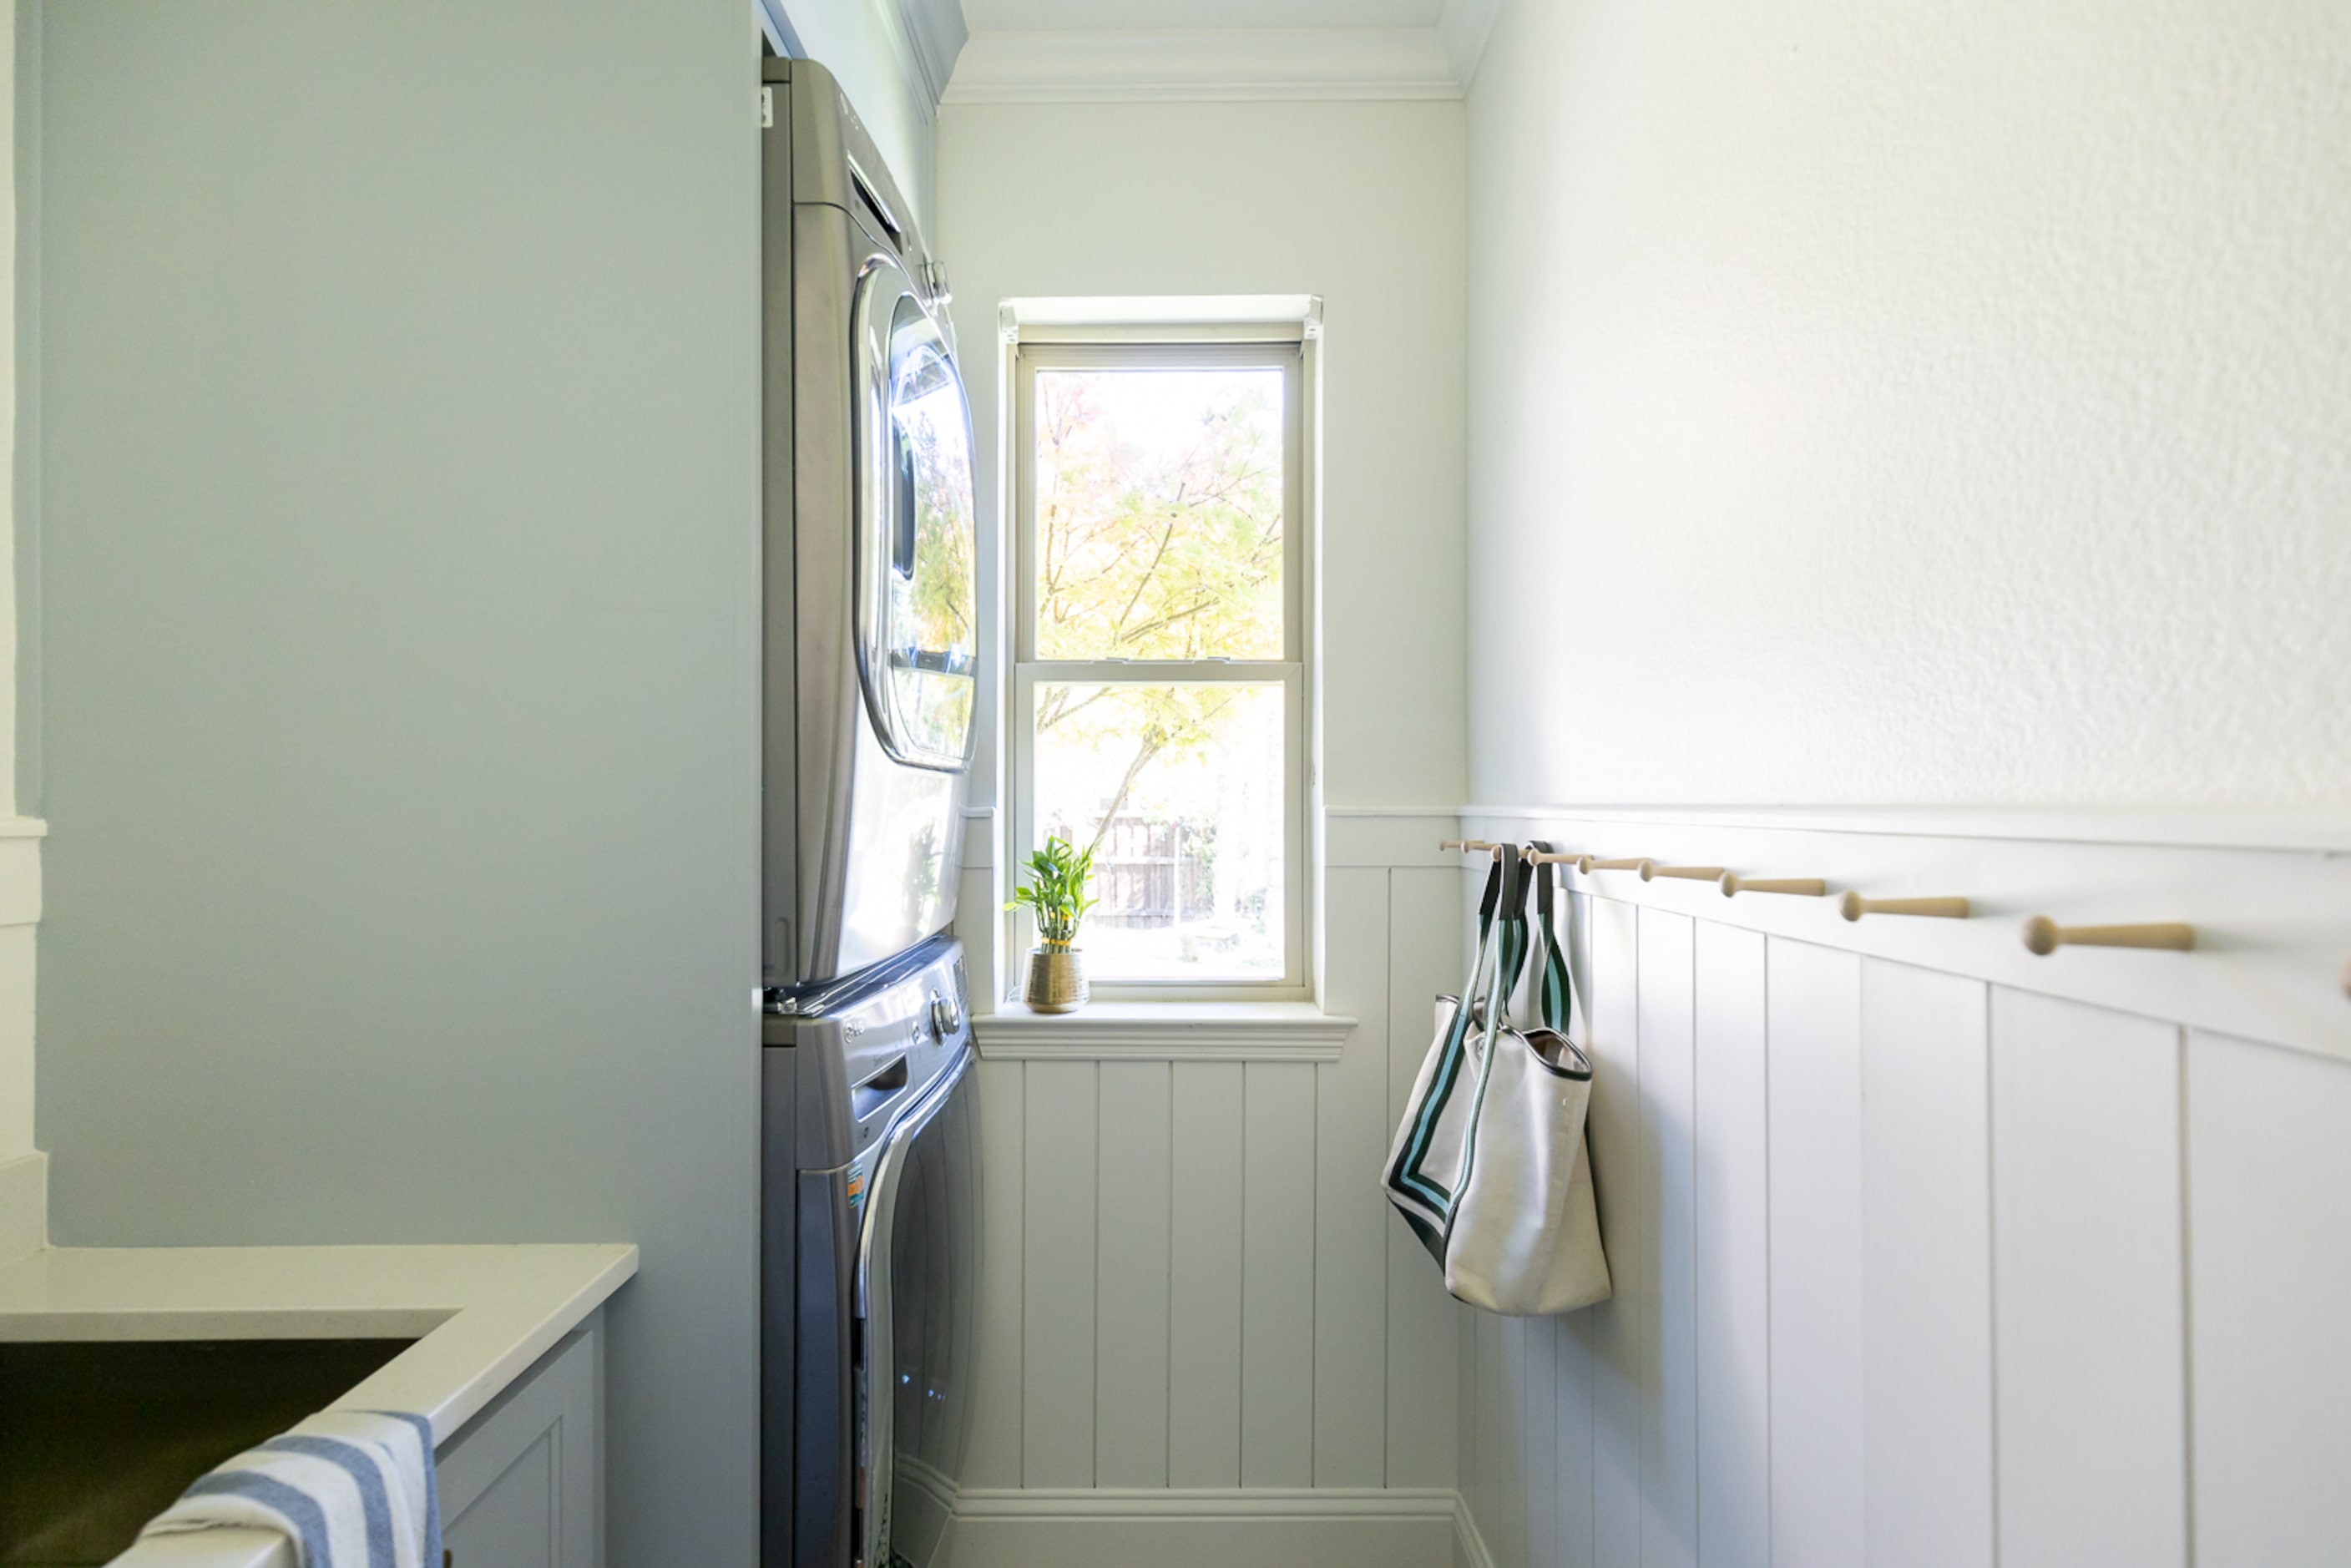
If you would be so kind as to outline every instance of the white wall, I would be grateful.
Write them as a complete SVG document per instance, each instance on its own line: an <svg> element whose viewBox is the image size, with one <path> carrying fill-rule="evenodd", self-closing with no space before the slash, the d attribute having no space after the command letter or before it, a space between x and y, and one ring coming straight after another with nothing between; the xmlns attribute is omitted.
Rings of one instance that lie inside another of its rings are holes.
<svg viewBox="0 0 2351 1568"><path fill-rule="evenodd" d="M935 236L937 216L933 107L914 68L903 18L893 0L779 0L807 57L826 67L837 78L904 193L915 204L918 223L926 236Z"/></svg>
<svg viewBox="0 0 2351 1568"><path fill-rule="evenodd" d="M1431 997L1452 978L1459 938L1459 870L1433 848L1455 820L1436 816L1333 821L1328 1010L1357 1020L1334 1057L1310 1061L1199 1038L1165 1050L1038 1045L1023 1059L980 1020L984 1235L977 1415L957 1563L967 1568L1023 1568L1041 1563L1346 1563L1351 1568L1433 1568L1447 1557L1456 1480L1454 1310L1423 1249L1381 1198L1375 1176L1428 1038Z"/></svg>
<svg viewBox="0 0 2351 1568"><path fill-rule="evenodd" d="M1468 1316L1461 1372L1462 1486L1488 1568L1715 1568L1773 1563L1816 1568L2328 1563L2351 1560L2351 1512L2337 1478L2351 1461L2351 1354L2335 1319L2348 1283L2346 1125L2351 1119L2351 1010L2333 975L2351 939L2351 861L2290 849L2169 847L1976 836L1957 823L1793 829L1676 821L1471 818L1466 827L1620 855L1826 878L1834 886L1976 894L1986 919L1839 919L1827 899L1742 894L1616 872L1573 878L1576 967L1598 1066L1589 1132L1615 1293L1604 1305L1546 1320ZM2197 952L2024 951L2015 915L2043 907L2064 920L2185 915L2201 933Z"/></svg>
<svg viewBox="0 0 2351 1568"><path fill-rule="evenodd" d="M1458 102L956 105L940 111L940 248L956 287L955 310L979 444L985 574L997 541L997 304L1006 297L1316 293L1325 299L1322 575L1325 796L1333 807L1454 807L1467 786L1462 722L1462 112ZM975 776L993 778L997 747L986 736Z"/></svg>
<svg viewBox="0 0 2351 1568"><path fill-rule="evenodd" d="M1510 0L1470 96L1473 798L1487 801L2121 802L2340 805L2351 800L2351 7L2325 0L2234 8L2183 0L1980 5Z"/></svg>
<svg viewBox="0 0 2351 1568"><path fill-rule="evenodd" d="M987 1206L977 1436L959 1560L979 1564L1081 1561L1285 1563L1319 1559L1421 1568L1445 1556L1454 1468L1449 1303L1374 1185L1399 1096L1425 1045L1426 999L1458 946L1455 873L1433 854L1467 781L1462 729L1462 117L1458 102L948 105L940 115L940 249L956 284L956 312L982 456L983 574L997 570L998 301L1009 297L1280 293L1323 297L1325 789L1333 807L1436 808L1398 823L1332 821L1326 1005L1361 1021L1333 1061L990 1060L981 1065ZM979 806L992 805L998 747L982 740ZM967 874L967 907L987 918L987 873Z"/></svg>

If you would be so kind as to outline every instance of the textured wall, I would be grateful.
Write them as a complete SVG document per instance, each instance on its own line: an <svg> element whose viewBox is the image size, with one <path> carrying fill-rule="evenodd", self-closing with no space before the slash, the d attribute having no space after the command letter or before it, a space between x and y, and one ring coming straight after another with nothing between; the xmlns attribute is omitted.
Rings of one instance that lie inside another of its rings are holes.
<svg viewBox="0 0 2351 1568"><path fill-rule="evenodd" d="M2219 7L2189 0L1836 5L1812 0L1513 0L1499 22L1470 99L1473 797L1491 801L2345 803L2351 798L2351 7L2328 0Z"/></svg>
<svg viewBox="0 0 2351 1568"><path fill-rule="evenodd" d="M749 1563L756 1532L756 1088L758 448L757 32L741 0L438 0L389 6L78 0L47 6L42 233L47 912L41 937L39 1135L53 1155L53 1234L61 1244L635 1241L643 1270L610 1309L611 1560L628 1568Z"/></svg>
<svg viewBox="0 0 2351 1568"><path fill-rule="evenodd" d="M997 534L996 308L1006 297L1309 293L1324 297L1322 573L1325 796L1333 807L1453 807L1467 783L1462 736L1462 583L1461 108L1453 103L949 105L940 117L941 250L956 286L956 308L980 453L979 492L984 533ZM993 771L992 737L983 740L978 777Z"/></svg>

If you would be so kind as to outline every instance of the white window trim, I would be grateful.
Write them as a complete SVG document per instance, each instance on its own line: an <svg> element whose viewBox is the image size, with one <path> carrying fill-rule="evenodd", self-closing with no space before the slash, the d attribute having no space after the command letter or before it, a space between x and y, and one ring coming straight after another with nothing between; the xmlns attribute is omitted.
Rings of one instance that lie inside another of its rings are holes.
<svg viewBox="0 0 2351 1568"><path fill-rule="evenodd" d="M1290 689L1289 779L1301 779L1287 831L1288 973L1280 983L1098 982L1082 1032L1029 1014L1019 1000L1029 945L1029 916L1010 910L998 919L997 1014L986 1031L1011 1049L1089 1055L1076 1035L1119 1034L1148 1052L1195 1038L1184 1009L1263 1035L1259 1049L1304 1030L1319 1052L1335 1048L1328 1029L1353 1023L1320 1013L1322 971L1322 824L1321 726L1321 300L1311 297L1248 297L1220 313L1218 299L1008 301L1001 311L999 382L1000 612L1004 662L996 719L1005 789L996 820L997 903L1008 901L1029 836L1029 698L1036 677L1083 678L1084 664L1045 664L1029 659L1032 518L1029 495L1033 377L1023 373L1023 350L1050 345L1043 359L1113 358L1118 348L1196 344L1207 359L1223 349L1286 345L1295 348L1288 437L1297 453L1285 520L1285 658L1278 662L1216 661L1215 673L1233 681L1276 674ZM1147 679L1146 667L1119 670L1129 680ZM1160 666L1180 679L1186 666Z"/></svg>

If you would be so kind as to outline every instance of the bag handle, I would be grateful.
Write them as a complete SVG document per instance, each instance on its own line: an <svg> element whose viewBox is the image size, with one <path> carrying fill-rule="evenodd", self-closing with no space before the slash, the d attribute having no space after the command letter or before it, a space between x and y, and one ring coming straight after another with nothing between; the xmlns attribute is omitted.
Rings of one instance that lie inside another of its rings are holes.
<svg viewBox="0 0 2351 1568"><path fill-rule="evenodd" d="M1554 877L1548 862L1535 867L1539 947L1538 1012L1541 1025L1574 1040L1573 1022L1578 1010L1571 971L1559 945L1554 911ZM1550 843L1536 841L1531 847L1541 852L1552 852Z"/></svg>
<svg viewBox="0 0 2351 1568"><path fill-rule="evenodd" d="M1478 1051L1478 1072L1463 1135L1455 1190L1464 1186L1475 1164L1481 1116L1501 1040L1508 1030L1510 999L1522 974L1528 946L1528 927L1525 915L1528 867L1516 845L1503 845L1499 869L1503 870L1499 925L1500 947L1488 981L1482 1048ZM1457 1208L1446 1214L1446 1235L1448 1242Z"/></svg>

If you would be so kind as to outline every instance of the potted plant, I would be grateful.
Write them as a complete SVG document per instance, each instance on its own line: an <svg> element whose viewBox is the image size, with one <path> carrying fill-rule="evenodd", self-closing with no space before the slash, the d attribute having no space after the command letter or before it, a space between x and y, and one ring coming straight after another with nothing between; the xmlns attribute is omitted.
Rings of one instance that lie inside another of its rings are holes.
<svg viewBox="0 0 2351 1568"><path fill-rule="evenodd" d="M1031 852L1026 869L1029 881L1018 888L1007 910L1024 906L1033 910L1040 942L1030 952L1023 1000L1032 1010L1043 1013L1071 1013L1084 1004L1090 996L1080 951L1073 946L1081 917L1097 902L1085 892L1092 874L1092 849L1078 852L1069 841L1050 836L1044 848Z"/></svg>

